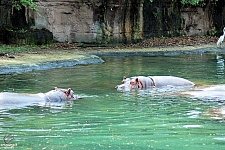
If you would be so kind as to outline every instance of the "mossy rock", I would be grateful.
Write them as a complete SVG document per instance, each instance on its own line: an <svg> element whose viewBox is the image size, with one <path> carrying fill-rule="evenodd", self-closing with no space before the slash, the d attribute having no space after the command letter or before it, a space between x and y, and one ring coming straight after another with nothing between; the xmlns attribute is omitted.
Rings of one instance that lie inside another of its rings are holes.
<svg viewBox="0 0 225 150"><path fill-rule="evenodd" d="M6 33L6 44L10 44L25 45L41 45L52 44L53 42L53 33L46 29L42 29L40 30L8 30L4 33Z"/></svg>

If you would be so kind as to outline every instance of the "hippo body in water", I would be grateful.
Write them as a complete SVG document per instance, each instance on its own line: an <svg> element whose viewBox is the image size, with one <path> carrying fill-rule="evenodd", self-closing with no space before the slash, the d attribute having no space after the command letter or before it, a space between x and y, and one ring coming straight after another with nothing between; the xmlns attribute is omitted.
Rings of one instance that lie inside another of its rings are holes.
<svg viewBox="0 0 225 150"><path fill-rule="evenodd" d="M215 85L199 87L193 88L192 90L183 92L181 94L189 97L196 98L202 100L206 100L206 101L210 100L217 101L224 101L225 99L225 84L220 84L222 85Z"/></svg>
<svg viewBox="0 0 225 150"><path fill-rule="evenodd" d="M178 77L170 76L137 76L135 77L130 77L128 78L124 77L124 78L121 85L117 85L115 88L120 91L129 91L132 89L145 89L153 87L158 87L156 88L167 86L194 86L194 83L186 79Z"/></svg>
<svg viewBox="0 0 225 150"><path fill-rule="evenodd" d="M0 109L9 109L22 107L40 104L40 103L55 102L59 102L71 100L75 100L81 98L77 95L74 95L74 92L70 88L68 89L55 88L55 89L50 91L46 93L30 94L21 94L8 92L4 92L0 93Z"/></svg>
<svg viewBox="0 0 225 150"><path fill-rule="evenodd" d="M216 108L213 107L213 108L208 109L202 113L202 115L208 117L216 119L225 119L225 106L221 106L221 102L224 103L225 99L225 84L222 84L218 85L214 85L198 87L191 89L193 90L183 92L179 94L186 96L196 99L198 99L204 101L214 101L218 102L220 107Z"/></svg>

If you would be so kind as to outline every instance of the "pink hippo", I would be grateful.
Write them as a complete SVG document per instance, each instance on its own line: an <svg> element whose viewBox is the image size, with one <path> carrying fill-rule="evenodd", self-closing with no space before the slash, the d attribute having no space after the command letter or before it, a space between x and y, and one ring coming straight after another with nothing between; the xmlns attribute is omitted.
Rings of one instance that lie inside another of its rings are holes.
<svg viewBox="0 0 225 150"><path fill-rule="evenodd" d="M8 92L4 92L0 93L0 109L8 109L27 106L33 105L41 103L52 102L58 102L74 100L81 98L79 96L74 94L73 90L71 88L65 89L63 89L55 87L55 89L45 93L31 94L21 94Z"/></svg>
<svg viewBox="0 0 225 150"><path fill-rule="evenodd" d="M225 100L225 84L222 84L218 85L214 85L198 87L192 89L192 90L179 93L182 95L187 96L192 98L201 100L206 101L213 101L224 102ZM218 107L216 108L212 108L208 109L201 115L206 116L207 116L211 118L218 119L225 119L225 106L218 105Z"/></svg>
<svg viewBox="0 0 225 150"><path fill-rule="evenodd" d="M196 87L191 90L183 92L181 94L189 97L196 98L202 100L209 100L220 101L224 101L225 99L225 85L223 84L219 85L212 85L208 86Z"/></svg>
<svg viewBox="0 0 225 150"><path fill-rule="evenodd" d="M129 77L129 78L124 77L121 85L117 85L115 88L119 91L129 91L132 89L145 89L155 87L175 86L194 86L194 83L186 79L178 77L170 76L137 76L133 77Z"/></svg>

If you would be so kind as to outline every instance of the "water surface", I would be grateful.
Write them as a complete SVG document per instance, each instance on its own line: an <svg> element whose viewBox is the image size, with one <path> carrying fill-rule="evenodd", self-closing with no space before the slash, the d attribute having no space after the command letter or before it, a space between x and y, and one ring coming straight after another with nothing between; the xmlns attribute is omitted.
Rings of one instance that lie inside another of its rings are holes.
<svg viewBox="0 0 225 150"><path fill-rule="evenodd" d="M160 150L165 149L191 149L195 150L216 149L224 149L225 138L224 134L225 124L224 120L217 120L201 115L206 109L222 106L224 102L211 100L207 101L181 96L174 94L165 94L154 91L145 92L139 91L127 93L118 92L114 89L115 85L119 84L123 76L148 75L169 75L181 77L191 80L197 85L214 85L224 83L224 58L223 54L198 54L198 55L164 56L145 57L139 56L114 58L104 57L105 63L101 64L70 67L70 68L53 69L42 71L36 71L20 74L0 75L0 91L6 91L20 93L31 93L46 92L50 90L55 86L65 88L70 87L78 94L85 98L77 101L50 105L52 106L29 106L21 109L1 110L0 119L0 149L6 149L12 147L16 149L72 149L99 149L133 149L137 150L152 149ZM8 145L4 143L3 137L10 134L14 139Z"/></svg>

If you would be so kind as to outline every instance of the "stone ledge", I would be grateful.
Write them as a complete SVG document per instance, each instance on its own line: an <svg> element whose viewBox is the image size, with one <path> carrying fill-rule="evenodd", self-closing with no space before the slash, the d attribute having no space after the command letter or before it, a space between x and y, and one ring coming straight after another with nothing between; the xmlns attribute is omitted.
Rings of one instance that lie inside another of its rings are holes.
<svg viewBox="0 0 225 150"><path fill-rule="evenodd" d="M45 70L55 68L60 68L71 67L77 65L92 64L103 63L104 61L100 58L98 56L92 55L80 55L80 57L74 57L74 59L70 58L72 59L57 60L38 62L34 62L24 61L22 64L21 61L18 61L18 63L14 63L6 65L0 65L0 74L4 74L19 73L28 72L36 70Z"/></svg>

